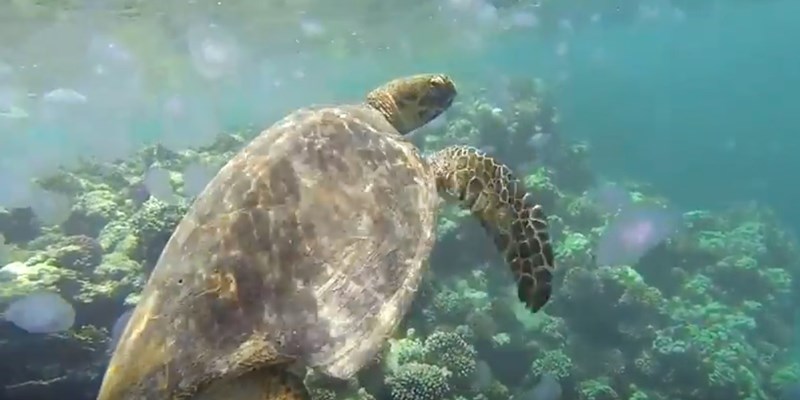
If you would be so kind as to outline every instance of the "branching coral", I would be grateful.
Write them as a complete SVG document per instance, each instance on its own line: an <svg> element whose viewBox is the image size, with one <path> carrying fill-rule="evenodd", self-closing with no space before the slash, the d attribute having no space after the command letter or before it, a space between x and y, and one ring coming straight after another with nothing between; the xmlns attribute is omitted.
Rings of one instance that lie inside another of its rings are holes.
<svg viewBox="0 0 800 400"><path fill-rule="evenodd" d="M531 367L531 371L532 375L537 376L547 373L559 378L564 378L569 377L572 373L573 366L572 361L568 355L561 350L550 350L544 352L539 358L534 361Z"/></svg>
<svg viewBox="0 0 800 400"><path fill-rule="evenodd" d="M752 318L729 309L718 303L714 303L704 308L697 306L689 306L675 316L687 322L659 332L653 344L654 353L661 356L658 362L674 371L685 371L686 365L698 365L700 373L706 374L704 378L699 378L698 382L705 382L714 387L754 399L766 399L759 383L761 378L754 374L753 366L757 361L757 353L748 340L749 334L756 326Z"/></svg>
<svg viewBox="0 0 800 400"><path fill-rule="evenodd" d="M131 222L137 238L137 246L135 258L143 263L148 269L153 267L170 237L174 229L183 217L187 208L185 204L170 205L155 199L150 199L143 206L132 218Z"/></svg>
<svg viewBox="0 0 800 400"><path fill-rule="evenodd" d="M388 354L384 359L384 366L390 372L395 370L402 365L415 362L420 363L424 361L426 356L425 347L422 341L416 338L414 330L410 329L406 334L406 337L398 339L390 339Z"/></svg>
<svg viewBox="0 0 800 400"><path fill-rule="evenodd" d="M432 365L436 365L446 369L452 374L453 387L467 387L476 370L476 358L477 353L473 346L466 342L461 336L454 332L437 331L428 336L425 342L425 358L426 362Z"/></svg>
<svg viewBox="0 0 800 400"><path fill-rule="evenodd" d="M607 378L597 378L595 379L591 379L581 382L578 386L578 394L580 400L616 400L621 399L619 395L609 384Z"/></svg>
<svg viewBox="0 0 800 400"><path fill-rule="evenodd" d="M417 363L409 363L400 366L395 370L393 374L387 377L386 384L389 390L392 400L441 400L450 393L451 389L448 383L450 372L443 368L427 364Z"/></svg>
<svg viewBox="0 0 800 400"><path fill-rule="evenodd" d="M564 232L563 238L556 247L556 257L563 262L570 262L579 263L588 261L591 251L591 241L584 234L576 232Z"/></svg>

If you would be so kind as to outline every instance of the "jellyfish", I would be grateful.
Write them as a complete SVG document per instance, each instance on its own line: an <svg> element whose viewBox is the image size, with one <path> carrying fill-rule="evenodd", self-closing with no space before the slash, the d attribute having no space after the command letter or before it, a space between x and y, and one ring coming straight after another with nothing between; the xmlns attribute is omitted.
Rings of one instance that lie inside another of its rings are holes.
<svg viewBox="0 0 800 400"><path fill-rule="evenodd" d="M111 339L109 345L109 351L112 352L114 351L129 321L134 310L132 307L120 315L113 325L110 334Z"/></svg>
<svg viewBox="0 0 800 400"><path fill-rule="evenodd" d="M214 80L230 74L237 68L239 61L239 55L240 49L234 38L217 25L211 24L204 26L196 26L191 29L188 34L188 41L190 54L195 68L204 78Z"/></svg>
<svg viewBox="0 0 800 400"><path fill-rule="evenodd" d="M171 185L170 173L165 169L157 167L151 167L145 174L144 183L150 195L166 203L171 204L177 200L175 193Z"/></svg>
<svg viewBox="0 0 800 400"><path fill-rule="evenodd" d="M66 195L42 189L38 187L31 188L30 207L40 222L47 226L53 226L61 224L68 219L72 209L72 200Z"/></svg>
<svg viewBox="0 0 800 400"><path fill-rule="evenodd" d="M598 266L634 265L639 259L672 234L677 227L678 219L674 212L658 207L640 205L631 207L623 211L613 219L601 237L597 246L595 255Z"/></svg>
<svg viewBox="0 0 800 400"><path fill-rule="evenodd" d="M75 321L76 312L72 305L59 295L51 292L35 292L12 302L4 314L4 318L18 327L30 333L53 333L65 331L72 327Z"/></svg>
<svg viewBox="0 0 800 400"><path fill-rule="evenodd" d="M601 211L608 213L616 213L629 207L632 203L631 197L627 190L618 185L610 183L604 183L589 191L589 196Z"/></svg>
<svg viewBox="0 0 800 400"><path fill-rule="evenodd" d="M211 180L217 173L218 169L201 163L192 163L185 168L183 172L183 177L184 185L183 190L185 196L194 197L200 194Z"/></svg>

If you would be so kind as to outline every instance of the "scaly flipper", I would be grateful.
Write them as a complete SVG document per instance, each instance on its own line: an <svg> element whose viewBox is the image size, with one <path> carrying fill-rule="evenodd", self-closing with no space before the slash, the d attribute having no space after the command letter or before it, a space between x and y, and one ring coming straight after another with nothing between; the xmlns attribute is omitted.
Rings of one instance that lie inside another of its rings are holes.
<svg viewBox="0 0 800 400"><path fill-rule="evenodd" d="M215 382L192 400L310 400L311 398L301 379L287 370L285 365L279 365L251 371L234 379Z"/></svg>
<svg viewBox="0 0 800 400"><path fill-rule="evenodd" d="M547 228L546 216L539 205L532 203L522 183L512 175L510 168L474 148L466 146L451 146L433 154L429 159L435 174L437 187L440 193L457 198L460 206L471 211L489 233L511 268L517 282L518 298L533 312L538 311L550 298L554 255Z"/></svg>

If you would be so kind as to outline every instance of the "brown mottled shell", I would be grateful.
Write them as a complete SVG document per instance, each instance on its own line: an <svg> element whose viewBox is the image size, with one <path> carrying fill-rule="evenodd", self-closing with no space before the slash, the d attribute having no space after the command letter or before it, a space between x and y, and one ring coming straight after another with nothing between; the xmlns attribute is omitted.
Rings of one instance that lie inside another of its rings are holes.
<svg viewBox="0 0 800 400"><path fill-rule="evenodd" d="M207 382L236 375L266 365L299 360L334 377L350 377L376 355L386 336L393 331L408 309L421 278L423 265L433 245L438 197L432 172L414 146L398 135L381 114L363 105L298 110L259 135L222 169L196 201L166 246L112 359L100 399L169 398L191 395Z"/></svg>

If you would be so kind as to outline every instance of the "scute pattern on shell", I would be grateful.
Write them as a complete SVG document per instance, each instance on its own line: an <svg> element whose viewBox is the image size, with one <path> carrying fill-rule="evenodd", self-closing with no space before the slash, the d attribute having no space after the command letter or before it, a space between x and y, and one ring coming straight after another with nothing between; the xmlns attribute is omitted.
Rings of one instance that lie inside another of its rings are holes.
<svg viewBox="0 0 800 400"><path fill-rule="evenodd" d="M407 311L422 275L421 268L433 245L438 196L433 175L415 148L398 134L378 111L359 105L298 110L257 137L225 166L191 208L166 247L112 359L100 399L165 398L193 394L207 382L299 358L333 376L349 377L370 360Z"/></svg>

